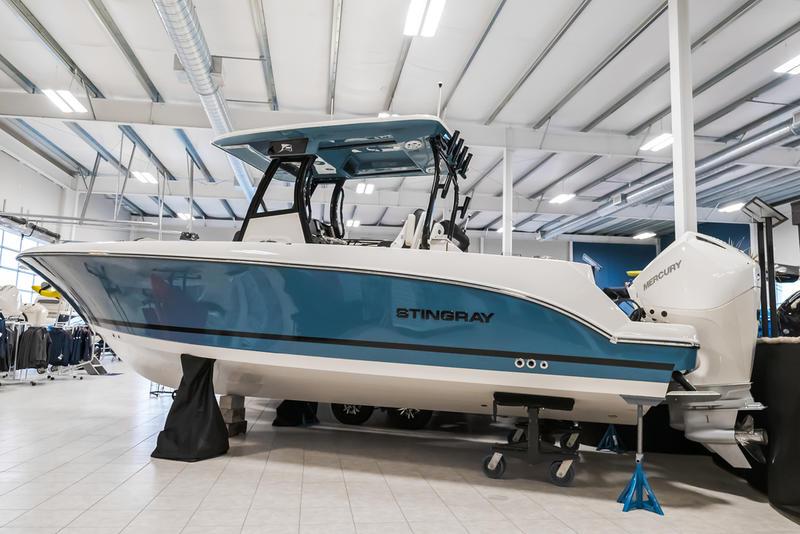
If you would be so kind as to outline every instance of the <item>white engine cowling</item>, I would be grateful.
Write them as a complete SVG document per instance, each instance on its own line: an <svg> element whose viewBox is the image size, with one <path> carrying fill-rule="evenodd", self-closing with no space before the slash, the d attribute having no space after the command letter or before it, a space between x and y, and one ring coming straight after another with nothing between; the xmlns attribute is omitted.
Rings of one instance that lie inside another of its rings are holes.
<svg viewBox="0 0 800 534"><path fill-rule="evenodd" d="M746 444L751 447L758 442L759 431L736 429L738 411L764 408L750 396L750 382L758 330L757 313L760 288L756 263L751 258L735 248L711 237L689 232L680 237L653 260L637 277L629 288L630 295L646 312L646 321L686 324L696 327L699 345L696 368L686 374L686 379L698 391L683 391L680 386L672 387L666 398L670 404L670 422L673 427L684 431L686 437L703 444L735 467L744 468L750 467L738 444Z"/></svg>
<svg viewBox="0 0 800 534"><path fill-rule="evenodd" d="M756 263L741 251L714 238L694 233L687 233L667 248L640 273L629 288L630 296L647 312L647 321L686 324L695 326L700 343L697 367L689 374L694 385L723 385L749 383L758 330L757 314L759 294Z"/></svg>

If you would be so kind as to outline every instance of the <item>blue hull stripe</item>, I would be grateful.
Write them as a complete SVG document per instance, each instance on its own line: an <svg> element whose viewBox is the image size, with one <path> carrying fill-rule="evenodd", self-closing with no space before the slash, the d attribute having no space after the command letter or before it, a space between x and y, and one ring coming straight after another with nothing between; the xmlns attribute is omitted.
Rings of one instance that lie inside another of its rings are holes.
<svg viewBox="0 0 800 534"><path fill-rule="evenodd" d="M130 331L157 331L196 335L204 335L316 344L426 352L504 358L525 358L524 354L499 350L492 350L458 347L447 347L402 343L391 343L350 339L320 338L316 337L284 335L266 333L217 330L203 328L181 327L152 324L145 324L105 319L97 319L99 325L107 327L122 327ZM664 362L627 360L538 353L535 357L550 362L558 362L655 370L672 371L673 364Z"/></svg>

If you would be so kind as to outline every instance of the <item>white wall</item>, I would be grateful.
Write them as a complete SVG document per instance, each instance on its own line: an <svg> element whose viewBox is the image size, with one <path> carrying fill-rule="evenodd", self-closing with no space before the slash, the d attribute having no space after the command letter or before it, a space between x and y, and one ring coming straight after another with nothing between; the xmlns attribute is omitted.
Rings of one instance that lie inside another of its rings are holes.
<svg viewBox="0 0 800 534"><path fill-rule="evenodd" d="M786 215L789 219L774 230L774 240L775 262L789 265L800 266L800 239L798 236L798 226L792 225L790 204L778 207L779 211Z"/></svg>
<svg viewBox="0 0 800 534"><path fill-rule="evenodd" d="M547 257L555 259L569 260L569 242L565 241L548 241L529 239L517 239L515 235L512 246L512 253L514 256L535 257ZM493 254L502 254L502 239L494 231L495 236L490 235L484 238L484 253ZM470 252L480 252L480 238L470 237Z"/></svg>
<svg viewBox="0 0 800 534"><path fill-rule="evenodd" d="M46 215L77 216L80 211L80 203L75 213L75 193L54 183L0 150L0 211L38 215ZM89 227L75 227L75 240L87 241L124 240L130 237L129 230ZM86 217L91 218L111 219L113 215L113 201L100 196L94 195L89 205ZM61 235L63 240L72 239L72 225L53 223L36 223ZM127 220L130 214L122 208L119 218Z"/></svg>
<svg viewBox="0 0 800 534"><path fill-rule="evenodd" d="M7 212L22 213L45 214L51 215L60 213L63 189L13 158L4 152L0 151L0 209Z"/></svg>

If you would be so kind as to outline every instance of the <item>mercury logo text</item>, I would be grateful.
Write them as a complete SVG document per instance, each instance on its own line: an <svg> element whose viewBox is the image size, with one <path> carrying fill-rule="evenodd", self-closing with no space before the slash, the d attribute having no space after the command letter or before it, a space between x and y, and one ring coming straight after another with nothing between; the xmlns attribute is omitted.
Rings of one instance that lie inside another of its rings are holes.
<svg viewBox="0 0 800 534"><path fill-rule="evenodd" d="M680 260L663 269L646 281L643 287L643 290L647 290L649 288L654 284L675 271L680 268L682 260Z"/></svg>
<svg viewBox="0 0 800 534"><path fill-rule="evenodd" d="M437 321L457 321L466 322L489 323L493 317L495 313L471 312L456 310L438 310L410 308L396 308L396 317L400 319L434 320Z"/></svg>

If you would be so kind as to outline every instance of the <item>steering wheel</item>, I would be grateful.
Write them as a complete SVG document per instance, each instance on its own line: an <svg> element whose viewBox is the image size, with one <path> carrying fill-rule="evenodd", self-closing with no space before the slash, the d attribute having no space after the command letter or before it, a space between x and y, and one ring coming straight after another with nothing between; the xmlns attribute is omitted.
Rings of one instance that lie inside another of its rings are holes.
<svg viewBox="0 0 800 534"><path fill-rule="evenodd" d="M330 210L330 216L331 226L335 237L340 239L344 237L345 233L345 226L342 213L344 198L344 182L341 181L336 183L331 199Z"/></svg>

